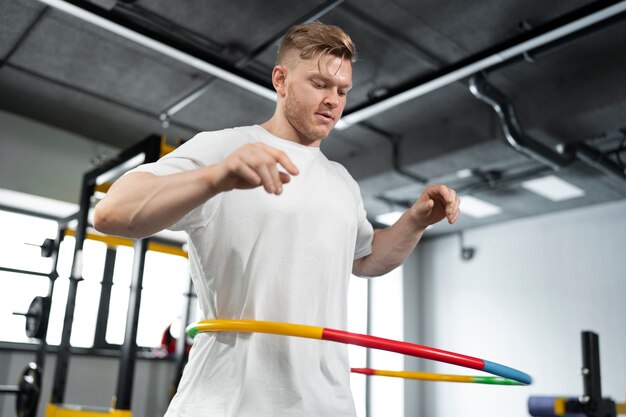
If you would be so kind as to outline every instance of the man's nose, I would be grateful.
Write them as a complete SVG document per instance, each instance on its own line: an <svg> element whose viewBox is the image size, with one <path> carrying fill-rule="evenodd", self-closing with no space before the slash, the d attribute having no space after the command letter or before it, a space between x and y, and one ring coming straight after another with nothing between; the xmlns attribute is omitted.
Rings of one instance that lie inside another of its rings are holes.
<svg viewBox="0 0 626 417"><path fill-rule="evenodd" d="M324 104L330 107L337 107L339 104L339 96L337 92L335 91L331 91L325 96L324 100Z"/></svg>

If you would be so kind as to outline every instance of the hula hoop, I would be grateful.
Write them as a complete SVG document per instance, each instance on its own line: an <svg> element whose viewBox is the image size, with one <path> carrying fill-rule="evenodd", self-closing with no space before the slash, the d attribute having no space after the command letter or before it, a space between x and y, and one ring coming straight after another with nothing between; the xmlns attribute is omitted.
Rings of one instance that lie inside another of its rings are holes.
<svg viewBox="0 0 626 417"><path fill-rule="evenodd" d="M497 385L528 385L507 378L492 376L480 376L458 375L440 374L421 372L405 371L380 370L368 368L351 368L352 373L390 377L428 381L445 382L470 383Z"/></svg>
<svg viewBox="0 0 626 417"><path fill-rule="evenodd" d="M188 335L193 338L200 332L221 332L225 331L272 334L330 341L399 353L405 355L443 362L492 374L497 377L486 377L447 375L397 371L378 371L367 368L354 368L352 372L374 375L392 376L405 378L457 382L467 382L506 385L528 385L532 383L531 376L521 371L493 362L431 347L345 331L308 325L264 321L244 320L204 320L186 327Z"/></svg>

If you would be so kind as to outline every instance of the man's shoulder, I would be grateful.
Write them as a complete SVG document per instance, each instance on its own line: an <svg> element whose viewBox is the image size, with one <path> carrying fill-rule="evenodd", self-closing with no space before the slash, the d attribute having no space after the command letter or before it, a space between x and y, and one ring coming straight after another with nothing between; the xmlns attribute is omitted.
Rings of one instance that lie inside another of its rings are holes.
<svg viewBox="0 0 626 417"><path fill-rule="evenodd" d="M354 181L353 177L345 167L345 166L340 163L339 162L327 159L328 166L338 175L343 177L349 180Z"/></svg>
<svg viewBox="0 0 626 417"><path fill-rule="evenodd" d="M257 129L257 126L243 126L239 127L228 128L219 130L199 132L187 142L203 142L209 140L221 140L225 142L236 141L246 142L251 140L254 138L254 134Z"/></svg>
<svg viewBox="0 0 626 417"><path fill-rule="evenodd" d="M338 162L330 160L326 160L328 165L334 173L336 177L340 179L356 194L360 194L358 183L350 173L345 166Z"/></svg>
<svg viewBox="0 0 626 417"><path fill-rule="evenodd" d="M183 143L176 151L173 156L179 156L186 155L192 157L199 157L201 160L203 155L220 155L224 157L240 146L253 141L255 136L255 126L244 126L212 131L207 131L199 132L190 139Z"/></svg>

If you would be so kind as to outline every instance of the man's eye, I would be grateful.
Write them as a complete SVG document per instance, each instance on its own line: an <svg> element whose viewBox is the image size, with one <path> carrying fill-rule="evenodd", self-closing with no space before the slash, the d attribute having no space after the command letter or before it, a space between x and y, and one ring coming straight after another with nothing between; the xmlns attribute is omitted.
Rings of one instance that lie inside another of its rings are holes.
<svg viewBox="0 0 626 417"><path fill-rule="evenodd" d="M338 95L343 97L347 96L347 92L345 91L340 91L342 90L338 91Z"/></svg>
<svg viewBox="0 0 626 417"><path fill-rule="evenodd" d="M314 88L319 89L323 88L325 86L321 83L317 82L312 82L312 83L314 87Z"/></svg>

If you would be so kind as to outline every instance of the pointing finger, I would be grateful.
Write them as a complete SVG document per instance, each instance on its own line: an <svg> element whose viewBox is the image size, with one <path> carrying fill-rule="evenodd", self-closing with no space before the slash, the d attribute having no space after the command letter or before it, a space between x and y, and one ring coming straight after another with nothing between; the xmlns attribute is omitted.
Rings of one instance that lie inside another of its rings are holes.
<svg viewBox="0 0 626 417"><path fill-rule="evenodd" d="M275 148L269 147L268 146L267 150L275 159L280 165L286 169L289 174L293 175L298 175L299 171L295 165L289 158L286 153Z"/></svg>

